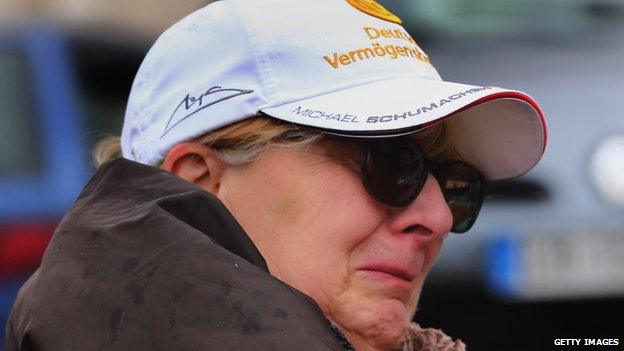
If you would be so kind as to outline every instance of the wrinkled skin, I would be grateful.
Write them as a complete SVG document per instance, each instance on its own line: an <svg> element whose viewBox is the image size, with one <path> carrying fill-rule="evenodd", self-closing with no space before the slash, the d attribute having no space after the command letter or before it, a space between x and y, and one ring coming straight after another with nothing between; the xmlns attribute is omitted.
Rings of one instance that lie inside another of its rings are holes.
<svg viewBox="0 0 624 351"><path fill-rule="evenodd" d="M424 279L437 257L452 223L452 217L436 180L430 175L423 190L416 200L406 207L392 208L372 198L364 189L358 169L352 165L359 155L354 145L336 141L325 141L304 147L270 147L255 162L242 166L226 166L216 158L210 149L196 144L181 144L172 149L163 167L215 193L226 205L249 235L267 261L271 274L310 296L317 302L327 317L341 329L358 350L391 350L400 346L406 328L415 313Z"/></svg>

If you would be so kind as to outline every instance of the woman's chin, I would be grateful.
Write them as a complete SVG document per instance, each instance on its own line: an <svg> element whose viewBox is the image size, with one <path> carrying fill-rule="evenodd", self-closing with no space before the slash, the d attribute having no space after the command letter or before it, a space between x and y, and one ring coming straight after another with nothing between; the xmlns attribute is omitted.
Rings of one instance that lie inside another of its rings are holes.
<svg viewBox="0 0 624 351"><path fill-rule="evenodd" d="M346 331L347 336L358 350L362 349L367 350L363 344L359 349L358 344L364 343L377 349L392 349L400 346L403 340L407 327L411 320L411 313L403 302L399 300L391 298L382 298L369 296L360 300L360 305L351 310L353 314L335 321Z"/></svg>

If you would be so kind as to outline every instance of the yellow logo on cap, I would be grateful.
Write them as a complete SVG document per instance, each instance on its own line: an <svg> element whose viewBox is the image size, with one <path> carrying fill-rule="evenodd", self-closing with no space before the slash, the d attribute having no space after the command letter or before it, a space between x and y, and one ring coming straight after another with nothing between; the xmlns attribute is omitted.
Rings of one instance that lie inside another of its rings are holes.
<svg viewBox="0 0 624 351"><path fill-rule="evenodd" d="M392 13L385 8L374 0L347 0L347 2L359 10L376 17L382 19L399 24L402 24L402 20L397 16Z"/></svg>

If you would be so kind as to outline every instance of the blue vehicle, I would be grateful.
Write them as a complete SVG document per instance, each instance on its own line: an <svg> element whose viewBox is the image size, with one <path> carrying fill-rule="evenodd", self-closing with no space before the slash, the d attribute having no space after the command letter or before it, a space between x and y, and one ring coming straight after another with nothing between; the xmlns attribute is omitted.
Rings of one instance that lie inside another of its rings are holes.
<svg viewBox="0 0 624 351"><path fill-rule="evenodd" d="M0 296L0 350L4 344L4 326L17 291L37 266L58 222L76 197L91 173L90 152L93 142L106 133L118 133L122 122L123 108L133 75L139 65L142 53L130 45L126 46L97 37L79 38L50 27L0 28Z"/></svg>

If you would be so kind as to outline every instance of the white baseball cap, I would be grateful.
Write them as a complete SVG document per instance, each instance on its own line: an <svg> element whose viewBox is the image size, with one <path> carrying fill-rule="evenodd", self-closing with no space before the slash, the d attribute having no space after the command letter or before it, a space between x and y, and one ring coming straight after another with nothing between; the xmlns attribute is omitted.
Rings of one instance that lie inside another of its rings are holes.
<svg viewBox="0 0 624 351"><path fill-rule="evenodd" d="M538 162L544 152L547 136L544 116L536 102L525 93L496 87L468 85L443 81L427 55L401 25L401 20L373 0L326 0L304 1L280 0L223 0L211 4L189 15L164 32L149 51L136 76L129 98L122 135L122 151L125 158L150 165L159 164L173 146L229 124L261 114L334 134L357 137L388 137L412 133L443 121L448 125L453 145L463 159L481 170L491 180L515 177L528 171Z"/></svg>

